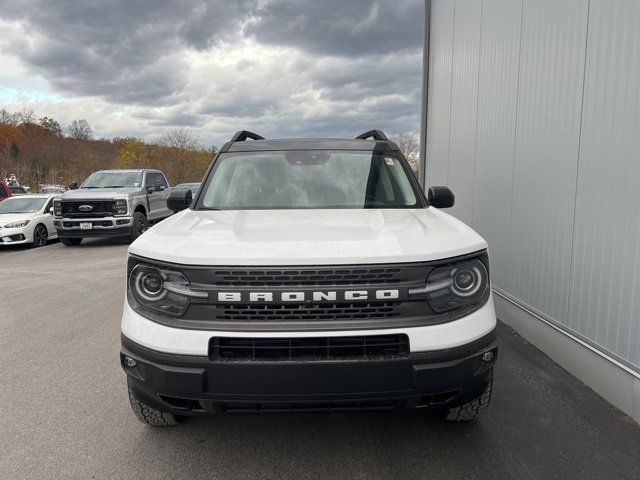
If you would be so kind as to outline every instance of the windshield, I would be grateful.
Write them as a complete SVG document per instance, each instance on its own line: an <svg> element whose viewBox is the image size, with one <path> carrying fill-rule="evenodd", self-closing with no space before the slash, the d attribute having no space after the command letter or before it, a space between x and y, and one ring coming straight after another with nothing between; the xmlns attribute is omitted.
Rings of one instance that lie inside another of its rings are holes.
<svg viewBox="0 0 640 480"><path fill-rule="evenodd" d="M109 172L96 172L90 175L81 186L81 188L113 188L136 187L140 187L142 175L140 172L123 172L111 171Z"/></svg>
<svg viewBox="0 0 640 480"><path fill-rule="evenodd" d="M42 209L47 198L35 197L28 197L12 198L14 197L4 200L0 205L0 214L25 213L34 213L38 212Z"/></svg>
<svg viewBox="0 0 640 480"><path fill-rule="evenodd" d="M48 188L43 188L41 191L41 193L62 193L62 189L57 187L50 187Z"/></svg>
<svg viewBox="0 0 640 480"><path fill-rule="evenodd" d="M286 209L309 208L409 208L422 206L420 198L408 175L408 171L394 153L377 153L369 151L309 151L225 153L218 157L203 189L197 208L206 209Z"/></svg>

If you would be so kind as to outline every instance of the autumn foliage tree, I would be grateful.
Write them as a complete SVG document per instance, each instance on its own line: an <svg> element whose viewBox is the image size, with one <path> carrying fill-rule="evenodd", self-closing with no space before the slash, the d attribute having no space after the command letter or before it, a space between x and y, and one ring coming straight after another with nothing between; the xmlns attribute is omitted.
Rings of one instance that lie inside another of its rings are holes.
<svg viewBox="0 0 640 480"><path fill-rule="evenodd" d="M59 122L46 116L37 120L32 110L25 110L13 113L0 108L0 180L14 173L22 183L31 187L32 191L36 191L44 184L67 184L73 181L82 182L88 175L97 170L115 168L155 168L163 170L172 184L199 181L210 163L215 149L205 149L187 129L166 130L155 142L147 142L132 137L107 139L92 139L89 123L80 119L68 127L68 136L63 135Z"/></svg>
<svg viewBox="0 0 640 480"><path fill-rule="evenodd" d="M134 138L124 140L120 147L115 162L115 168L120 169L145 168L149 168L149 158L147 145L141 140Z"/></svg>
<svg viewBox="0 0 640 480"><path fill-rule="evenodd" d="M80 140L90 140L92 137L92 131L90 126L88 122L83 119L78 120L73 120L67 129L69 137L74 138Z"/></svg>

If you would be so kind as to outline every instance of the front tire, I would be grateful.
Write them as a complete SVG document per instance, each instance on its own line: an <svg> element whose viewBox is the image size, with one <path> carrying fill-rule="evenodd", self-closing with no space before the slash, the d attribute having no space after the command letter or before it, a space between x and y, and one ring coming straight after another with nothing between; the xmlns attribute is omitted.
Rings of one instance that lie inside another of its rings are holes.
<svg viewBox="0 0 640 480"><path fill-rule="evenodd" d="M135 212L133 218L131 230L131 234L129 235L129 239L132 243L135 240L147 230L148 226L148 222L146 217L144 213L140 212Z"/></svg>
<svg viewBox="0 0 640 480"><path fill-rule="evenodd" d="M480 415L484 413L488 407L491 399L492 387L492 380L490 380L483 392L475 398L460 406L450 408L447 412L445 418L450 421L469 421L477 419Z"/></svg>
<svg viewBox="0 0 640 480"><path fill-rule="evenodd" d="M61 237L60 239L62 244L65 246L77 246L81 244L83 239L81 238L71 238Z"/></svg>
<svg viewBox="0 0 640 480"><path fill-rule="evenodd" d="M135 398L130 387L128 385L128 394L131 407L135 416L143 423L150 426L157 427L176 426L179 422L179 418L170 413L160 411L141 402Z"/></svg>
<svg viewBox="0 0 640 480"><path fill-rule="evenodd" d="M47 230L45 226L39 223L34 230L33 237L33 241L32 246L35 248L46 246L48 238L48 234Z"/></svg>

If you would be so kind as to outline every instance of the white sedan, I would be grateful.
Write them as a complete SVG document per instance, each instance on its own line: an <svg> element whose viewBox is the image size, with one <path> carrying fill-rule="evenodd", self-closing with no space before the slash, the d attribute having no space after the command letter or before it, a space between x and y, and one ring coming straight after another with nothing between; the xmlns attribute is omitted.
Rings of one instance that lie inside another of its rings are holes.
<svg viewBox="0 0 640 480"><path fill-rule="evenodd" d="M49 239L58 237L54 225L52 208L54 195L23 195L9 198L0 203L0 245L26 244L31 243L35 247L45 246Z"/></svg>

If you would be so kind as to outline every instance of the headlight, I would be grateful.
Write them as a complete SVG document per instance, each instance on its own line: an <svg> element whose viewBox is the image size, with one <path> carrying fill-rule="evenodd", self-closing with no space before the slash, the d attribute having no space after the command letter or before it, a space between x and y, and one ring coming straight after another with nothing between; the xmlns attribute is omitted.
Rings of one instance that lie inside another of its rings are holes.
<svg viewBox="0 0 640 480"><path fill-rule="evenodd" d="M22 221L11 223L4 225L4 228L21 228L27 225L31 221L27 220L23 220L25 221Z"/></svg>
<svg viewBox="0 0 640 480"><path fill-rule="evenodd" d="M434 312L441 313L473 305L477 303L486 295L489 288L489 282L487 268L478 258L434 269L429 276L425 288L415 289L412 293L421 293L426 294L427 301Z"/></svg>
<svg viewBox="0 0 640 480"><path fill-rule="evenodd" d="M208 293L192 291L188 280L181 272L173 270L143 264L139 264L134 267L129 276L128 288L138 305L143 309L176 317L182 316L186 311L192 298L208 298Z"/></svg>
<svg viewBox="0 0 640 480"><path fill-rule="evenodd" d="M115 199L114 202L113 206L113 210L116 215L123 215L127 214L128 210L127 200L125 199Z"/></svg>
<svg viewBox="0 0 640 480"><path fill-rule="evenodd" d="M57 216L62 216L62 201L60 200L54 200L54 215Z"/></svg>

